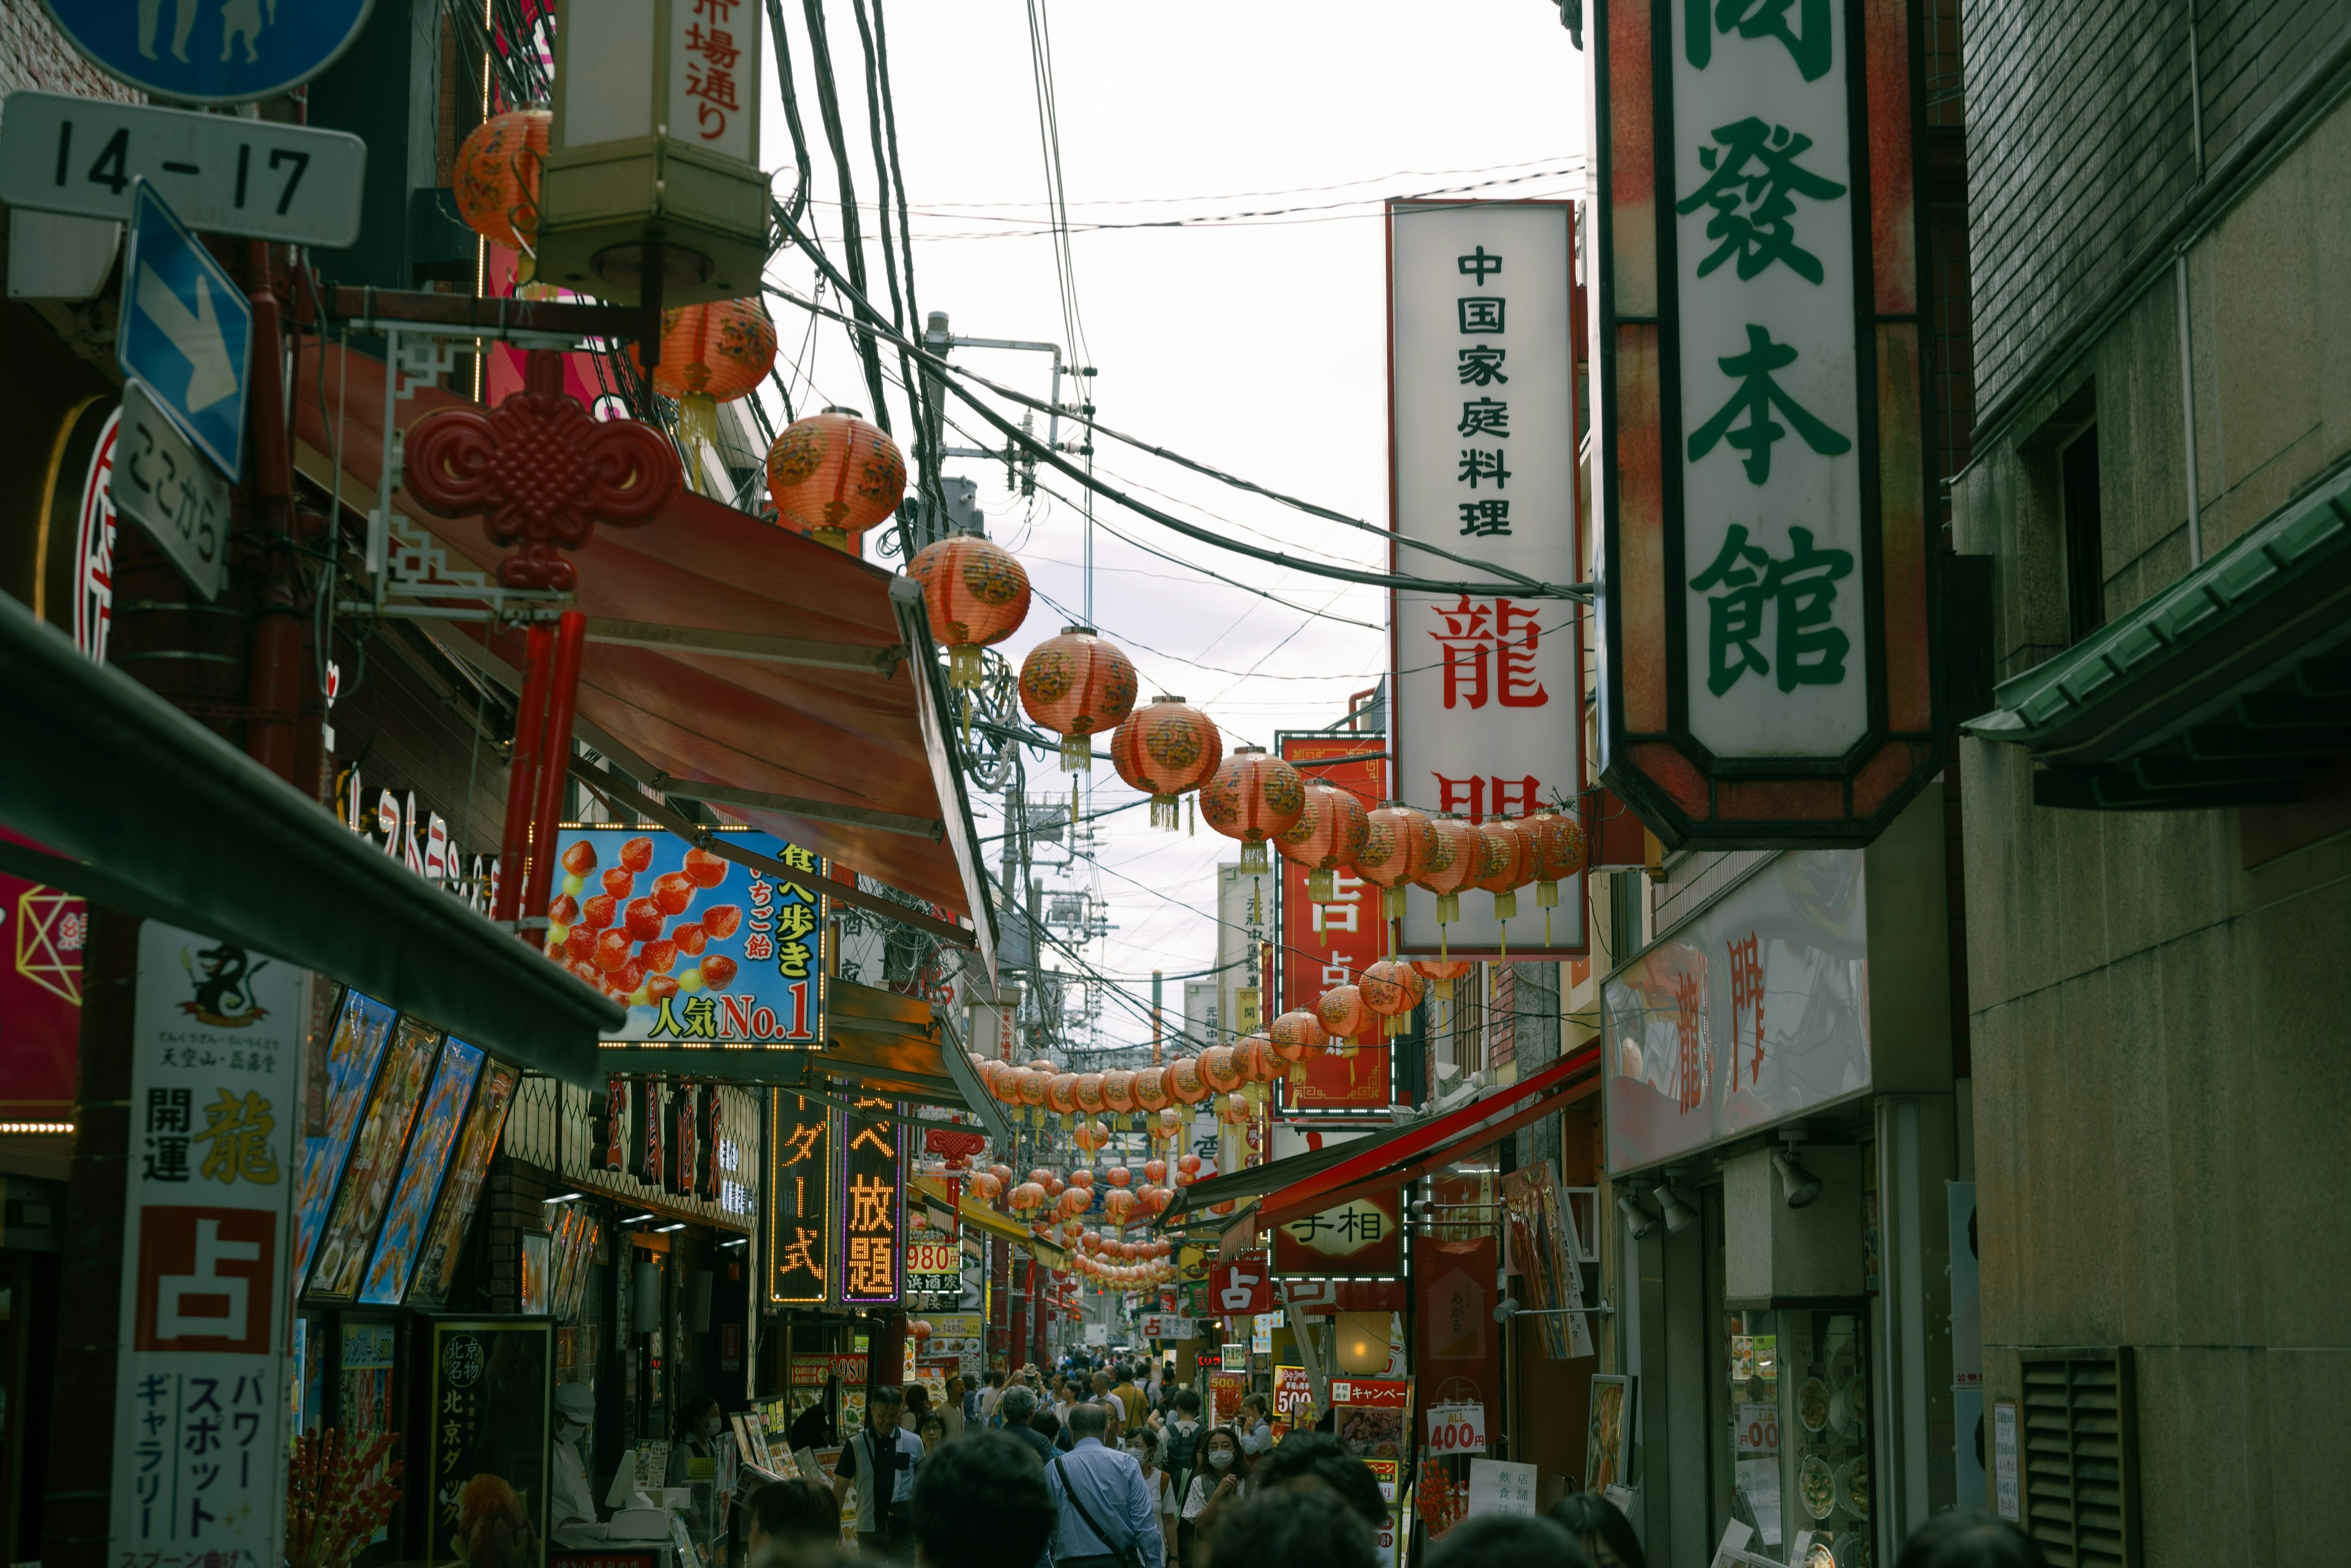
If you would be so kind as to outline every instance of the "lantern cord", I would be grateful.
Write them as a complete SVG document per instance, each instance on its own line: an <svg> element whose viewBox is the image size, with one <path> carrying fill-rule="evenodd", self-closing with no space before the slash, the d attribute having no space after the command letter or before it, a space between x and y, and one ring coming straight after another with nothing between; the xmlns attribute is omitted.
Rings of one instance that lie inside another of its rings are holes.
<svg viewBox="0 0 2351 1568"><path fill-rule="evenodd" d="M914 358L940 372L955 394L1002 435L1094 493L1201 543L1312 575L1399 591L1484 597L1511 594L1589 601L1593 586L1587 583L1547 584L1501 567L1456 555L1438 547L1407 539L1396 541L1516 580L1505 583L1436 580L1343 567L1244 543L1180 519L1133 497L1069 463L1062 455L1003 417L961 383L967 378L998 392L1003 390L910 343ZM797 227L787 224L794 238L872 325L866 330L885 334L892 332L859 291ZM842 319L847 318L771 281L766 290L801 308ZM1335 519L1394 538L1389 531L1333 513ZM1007 393L1020 403L1033 401ZM1267 490L1268 498L1284 499Z"/></svg>
<svg viewBox="0 0 2351 1568"><path fill-rule="evenodd" d="M925 320L916 297L909 205L899 147L883 0L872 0L873 47L892 183L897 208L909 322L920 326ZM935 389L915 379L902 352L902 372L908 376L906 392L914 404L919 436L917 456L925 494L935 519L945 519L945 501L936 435L941 415Z"/></svg>
<svg viewBox="0 0 2351 1568"><path fill-rule="evenodd" d="M796 217L805 213L812 189L812 165L797 96L797 84L789 52L781 0L765 0L778 80L798 168L798 184L783 205ZM785 397L788 423L790 420L789 393Z"/></svg>
<svg viewBox="0 0 2351 1568"><path fill-rule="evenodd" d="M894 134L885 139L883 114L888 108L894 121L887 81L879 66L873 21L879 15L879 0L874 0L875 18L869 18L865 0L852 0L862 50L870 141L877 186L876 220L892 308L892 321L901 339L897 350L901 384L917 431L918 485L926 500L935 497L932 469L936 460L919 435L927 427L923 388L914 374L903 342L909 320L920 320L914 303L911 248L904 257L905 287L901 288L899 246L892 233L891 212L893 202L903 209L904 193L893 177ZM902 549L911 544L902 519L899 529Z"/></svg>
<svg viewBox="0 0 2351 1568"><path fill-rule="evenodd" d="M823 0L802 0L810 33L819 104L840 187L843 248L849 275L841 277L826 258L822 265L839 287L854 293L863 322L843 318L862 360L875 421L886 434L892 431L878 350L877 332L902 338L888 328L866 298L867 283L858 207L823 13ZM771 210L796 240L801 238L796 222L771 198ZM821 254L802 241L812 255Z"/></svg>

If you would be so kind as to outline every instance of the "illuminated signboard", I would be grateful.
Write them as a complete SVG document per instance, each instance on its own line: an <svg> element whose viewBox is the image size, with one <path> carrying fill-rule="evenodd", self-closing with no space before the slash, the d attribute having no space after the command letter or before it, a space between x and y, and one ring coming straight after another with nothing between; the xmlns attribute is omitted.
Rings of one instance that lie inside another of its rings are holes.
<svg viewBox="0 0 2351 1568"><path fill-rule="evenodd" d="M771 1090L768 1194L768 1300L780 1304L820 1304L828 1300L827 1270L832 1219L831 1206L831 1112L824 1102Z"/></svg>
<svg viewBox="0 0 2351 1568"><path fill-rule="evenodd" d="M1386 956L1381 890L1343 871L1335 876L1332 901L1310 901L1307 869L1285 858L1280 864L1280 1005L1272 1011L1313 1010L1322 993L1337 986L1354 983L1365 969ZM1283 1079L1280 1091L1284 1110L1298 1112L1384 1111L1391 1102L1389 1051L1373 1028L1359 1037L1357 1050L1346 1057L1327 1051L1304 1064L1304 1082ZM1355 795L1369 810L1384 799L1385 738L1372 737L1279 737L1280 756L1316 778ZM1316 767L1328 758L1364 758Z"/></svg>
<svg viewBox="0 0 2351 1568"><path fill-rule="evenodd" d="M839 1168L841 1256L840 1301L848 1305L897 1304L904 1295L904 1128L893 1118L901 1110L894 1102L862 1095L841 1119Z"/></svg>

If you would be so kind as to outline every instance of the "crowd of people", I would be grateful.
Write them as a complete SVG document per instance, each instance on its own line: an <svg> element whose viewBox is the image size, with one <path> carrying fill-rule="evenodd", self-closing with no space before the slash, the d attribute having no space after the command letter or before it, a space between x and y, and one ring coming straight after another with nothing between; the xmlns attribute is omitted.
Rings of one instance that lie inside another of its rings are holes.
<svg viewBox="0 0 2351 1568"><path fill-rule="evenodd" d="M1198 1395L1165 1381L1159 1368L1120 1364L1054 1374L995 1372L968 1390L953 1379L943 1406L933 1408L924 1389L880 1388L867 1401L865 1424L843 1443L830 1490L800 1477L767 1483L746 1500L747 1568L831 1568L842 1547L841 1509L854 1492L857 1553L913 1561L927 1568L1375 1568L1389 1510L1372 1470L1329 1431L1296 1430L1276 1444L1264 1400L1252 1396L1230 1425L1204 1426ZM1543 1516L1481 1515L1455 1525L1426 1552L1426 1568L1647 1568L1632 1522L1604 1496L1572 1491ZM1895 1568L2047 1568L2040 1548L2013 1526L1978 1509L1938 1513L1906 1542Z"/></svg>

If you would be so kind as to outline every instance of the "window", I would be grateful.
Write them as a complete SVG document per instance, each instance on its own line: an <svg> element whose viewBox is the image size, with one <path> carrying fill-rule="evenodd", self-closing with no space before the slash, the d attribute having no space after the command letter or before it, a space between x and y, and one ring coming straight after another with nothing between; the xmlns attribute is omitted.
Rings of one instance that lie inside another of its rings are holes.
<svg viewBox="0 0 2351 1568"><path fill-rule="evenodd" d="M2022 1432L2025 1526L2056 1568L2136 1568L2141 1560L2137 1512L2135 1393L2127 1348L2028 1354L2022 1361Z"/></svg>
<svg viewBox="0 0 2351 1568"><path fill-rule="evenodd" d="M2060 455L2066 607L2066 638L2069 645L2081 642L2104 624L2103 560L2097 434L2093 424L2064 447Z"/></svg>

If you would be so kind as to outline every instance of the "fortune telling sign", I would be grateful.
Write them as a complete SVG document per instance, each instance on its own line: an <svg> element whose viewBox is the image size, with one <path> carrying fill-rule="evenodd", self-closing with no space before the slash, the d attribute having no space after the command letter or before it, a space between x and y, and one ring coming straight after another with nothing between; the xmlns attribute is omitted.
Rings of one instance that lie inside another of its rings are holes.
<svg viewBox="0 0 2351 1568"><path fill-rule="evenodd" d="M1930 379L1923 217L1913 189L1924 139L1912 78L1918 41L1914 5L1844 0L1624 0L1604 5L1593 57L1599 140L1593 508L1599 535L1601 774L1666 843L1865 844L1942 765L1933 660L1933 444L1921 403Z"/></svg>
<svg viewBox="0 0 2351 1568"><path fill-rule="evenodd" d="M1549 203L1394 203L1388 207L1393 526L1400 540L1426 543L1498 569L1484 574L1399 543L1391 558L1401 574L1520 578L1543 586L1583 580L1578 505L1573 208ZM1391 742L1395 795L1428 812L1520 818L1542 806L1576 802L1583 783L1581 605L1562 596L1395 591L1391 612L1395 700ZM1464 897L1447 945L1455 954L1566 956L1584 952L1580 892L1563 899L1545 949L1539 919L1504 932L1493 919L1489 895ZM1411 889L1399 940L1405 952L1439 951L1435 894Z"/></svg>

